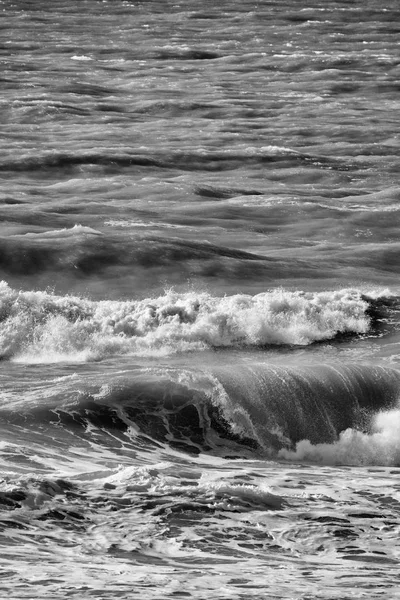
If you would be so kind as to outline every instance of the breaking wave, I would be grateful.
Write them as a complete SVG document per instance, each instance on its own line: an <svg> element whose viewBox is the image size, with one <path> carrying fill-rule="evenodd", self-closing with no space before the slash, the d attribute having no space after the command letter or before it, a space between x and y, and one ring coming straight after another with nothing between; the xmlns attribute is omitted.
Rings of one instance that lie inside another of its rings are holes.
<svg viewBox="0 0 400 600"><path fill-rule="evenodd" d="M144 355L163 355L190 350L237 347L262 347L272 345L306 345L332 339L340 335L359 335L368 333L379 315L381 300L369 299L356 290L344 290L328 292L290 292L278 289L258 294L215 297L207 293L166 291L161 297L130 301L94 301L74 296L60 296L41 291L16 291L3 281L0 286L0 354L2 358L29 362L90 361L121 354Z"/></svg>
<svg viewBox="0 0 400 600"><path fill-rule="evenodd" d="M396 464L400 458L398 402L400 386L400 372L391 368L366 365L337 366L321 365L294 367L273 367L263 364L248 366L216 367L212 372L195 369L171 368L140 368L127 374L111 377L106 384L89 377L84 382L78 377L68 377L51 385L41 397L17 399L1 404L1 423L40 431L54 424L56 438L61 437L60 428L87 442L109 446L111 435L113 448L129 444L136 452L168 447L193 454L202 452L243 457L255 456L291 460L319 460L323 462Z"/></svg>
<svg viewBox="0 0 400 600"><path fill-rule="evenodd" d="M337 440L332 443L323 443L313 444L307 439L297 442L295 450L281 449L278 455L283 459L299 462L309 461L330 465L346 464L351 465L373 465L400 466L400 411L397 407L391 410L381 411L373 416L369 432L362 431L350 427L341 432Z"/></svg>

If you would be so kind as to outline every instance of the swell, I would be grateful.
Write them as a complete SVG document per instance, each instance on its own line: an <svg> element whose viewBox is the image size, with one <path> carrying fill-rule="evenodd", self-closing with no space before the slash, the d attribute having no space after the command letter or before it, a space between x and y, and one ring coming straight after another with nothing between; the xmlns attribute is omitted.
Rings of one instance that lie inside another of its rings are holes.
<svg viewBox="0 0 400 600"><path fill-rule="evenodd" d="M131 275L134 268L147 269L159 269L165 266L174 272L178 264L189 278L191 274L212 278L224 276L230 279L270 277L282 278L293 272L311 275L316 270L312 265L308 265L306 261L267 256L217 244L150 235L134 234L103 235L99 232L88 227L76 226L68 229L12 236L0 238L0 271L7 276L26 276L64 272L73 278L78 278L106 274L111 277L117 275L116 268L124 270L126 274Z"/></svg>
<svg viewBox="0 0 400 600"><path fill-rule="evenodd" d="M11 274L26 274L61 268L67 270L75 269L83 274L97 273L112 265L135 265L151 267L191 260L209 260L216 257L274 263L276 260L258 254L211 244L149 236L139 236L133 241L128 237L104 237L98 232L86 227L73 227L72 229L56 231L51 235L31 234L0 239L0 268Z"/></svg>
<svg viewBox="0 0 400 600"><path fill-rule="evenodd" d="M93 152L78 153L58 152L47 153L40 155L26 155L16 159L4 160L0 162L0 171L14 172L25 171L25 172L51 169L66 169L86 165L96 165L120 169L130 167L153 167L165 169L178 169L186 171L198 170L213 171L227 170L246 165L280 162L295 164L310 164L331 169L348 170L350 166L337 159L324 156L316 156L305 154L283 147L268 146L259 148L252 147L228 151L211 151L203 150L179 151L163 153L146 152L136 153L110 153L105 150L99 153Z"/></svg>
<svg viewBox="0 0 400 600"><path fill-rule="evenodd" d="M148 369L139 371L130 376L114 377L106 384L94 384L72 383L61 395L55 388L53 396L48 394L47 401L38 398L35 405L25 406L24 400L1 410L3 427L5 423L42 430L52 425L75 433L88 441L93 438L97 443L111 445L107 434L112 433L115 447L117 439L124 440L134 448L147 450L162 445L192 453L207 452L219 454L229 452L244 456L254 453L274 457L282 450L293 451L297 443L306 440L311 444L333 444L339 439L340 433L350 428L369 435L374 414L397 407L400 388L400 373L395 369L365 365L323 365L295 367L274 367L262 364L216 368L212 373L181 369Z"/></svg>
<svg viewBox="0 0 400 600"><path fill-rule="evenodd" d="M377 301L362 294L356 290L342 290L327 292L290 292L278 289L251 296L246 294L221 297L215 297L205 292L177 293L171 290L158 297L127 301L95 301L73 296L63 296L37 291L26 292L14 290L3 281L0 286L0 354L2 358L31 362L83 361L98 360L111 356L127 354L133 355L166 354L215 348L263 348L267 346L304 346L336 338L340 336L375 334L374 327L380 330L385 319L384 314L389 310L382 299Z"/></svg>

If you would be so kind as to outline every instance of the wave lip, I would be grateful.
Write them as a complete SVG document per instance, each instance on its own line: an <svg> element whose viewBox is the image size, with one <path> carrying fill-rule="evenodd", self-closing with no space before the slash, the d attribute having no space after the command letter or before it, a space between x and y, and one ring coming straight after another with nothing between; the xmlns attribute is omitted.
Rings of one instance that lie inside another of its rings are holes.
<svg viewBox="0 0 400 600"><path fill-rule="evenodd" d="M3 282L0 287L0 354L3 358L33 362L56 362L62 360L92 360L120 354L146 355L151 354L167 354L181 351L236 347L262 347L270 345L306 345L330 339L340 334L366 334L370 328L369 302L356 290L346 290L316 293L290 292L278 289L253 296L245 295L214 297L207 293L167 291L163 296L136 301L95 301L69 296L58 296L44 292L17 292Z"/></svg>

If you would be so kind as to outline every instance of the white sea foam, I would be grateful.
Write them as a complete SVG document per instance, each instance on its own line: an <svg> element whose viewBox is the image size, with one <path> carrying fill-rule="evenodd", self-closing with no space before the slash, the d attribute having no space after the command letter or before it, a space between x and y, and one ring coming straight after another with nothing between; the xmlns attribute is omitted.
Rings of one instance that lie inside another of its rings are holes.
<svg viewBox="0 0 400 600"><path fill-rule="evenodd" d="M254 484L233 483L219 480L215 481L208 473L201 476L195 476L192 472L181 469L174 463L161 462L150 466L132 467L121 467L103 479L102 473L101 475L103 486L107 489L115 489L117 493L127 492L138 492L149 491L153 494L174 495L191 494L201 495L203 503L212 502L215 507L217 503L221 505L236 500L255 504L277 509L282 507L285 498L272 492L269 486L262 482ZM176 479L178 475L185 480L185 485ZM175 473L172 477L171 472Z"/></svg>
<svg viewBox="0 0 400 600"><path fill-rule="evenodd" d="M279 452L279 457L292 461L310 461L330 465L367 465L400 466L400 409L394 409L389 411L382 411L373 418L371 433L365 433L351 428L347 429L340 434L338 441L332 444L323 443L313 445L307 440L303 440L297 443L295 451L283 449Z"/></svg>
<svg viewBox="0 0 400 600"><path fill-rule="evenodd" d="M36 238L41 237L58 239L63 238L86 235L102 235L100 231L87 226L83 226L79 224L77 224L70 228L57 229L41 232L29 232L22 235L25 237L29 237Z"/></svg>
<svg viewBox="0 0 400 600"><path fill-rule="evenodd" d="M193 229L189 227L184 225L150 221L146 222L142 220L138 219L134 220L130 219L125 220L119 219L112 219L110 220L106 220L104 224L111 227L120 228L154 228L177 229Z"/></svg>
<svg viewBox="0 0 400 600"><path fill-rule="evenodd" d="M82 61L89 61L94 60L90 57L85 55L75 55L71 57L71 60Z"/></svg>
<svg viewBox="0 0 400 600"><path fill-rule="evenodd" d="M110 355L130 353L134 354L163 353L218 347L278 345L307 345L320 340L331 339L340 332L366 333L369 327L368 304L357 290L344 290L318 293L290 292L278 289L253 296L241 295L214 297L207 293L177 293L170 290L161 297L136 301L93 301L73 296L58 296L41 291L17 292L3 282L0 286L0 314L2 321L0 337L0 353L4 357L37 362L50 362L62 360L84 360L97 359Z"/></svg>

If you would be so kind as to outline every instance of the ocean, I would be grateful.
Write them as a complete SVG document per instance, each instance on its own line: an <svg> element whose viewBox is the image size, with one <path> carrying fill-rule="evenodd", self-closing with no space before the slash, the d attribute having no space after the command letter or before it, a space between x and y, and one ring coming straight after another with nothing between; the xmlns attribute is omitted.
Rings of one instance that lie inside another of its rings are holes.
<svg viewBox="0 0 400 600"><path fill-rule="evenodd" d="M400 6L397 0L55 0L0 0L0 379L0 599L55 599L339 600L400 598L400 120Z"/></svg>

